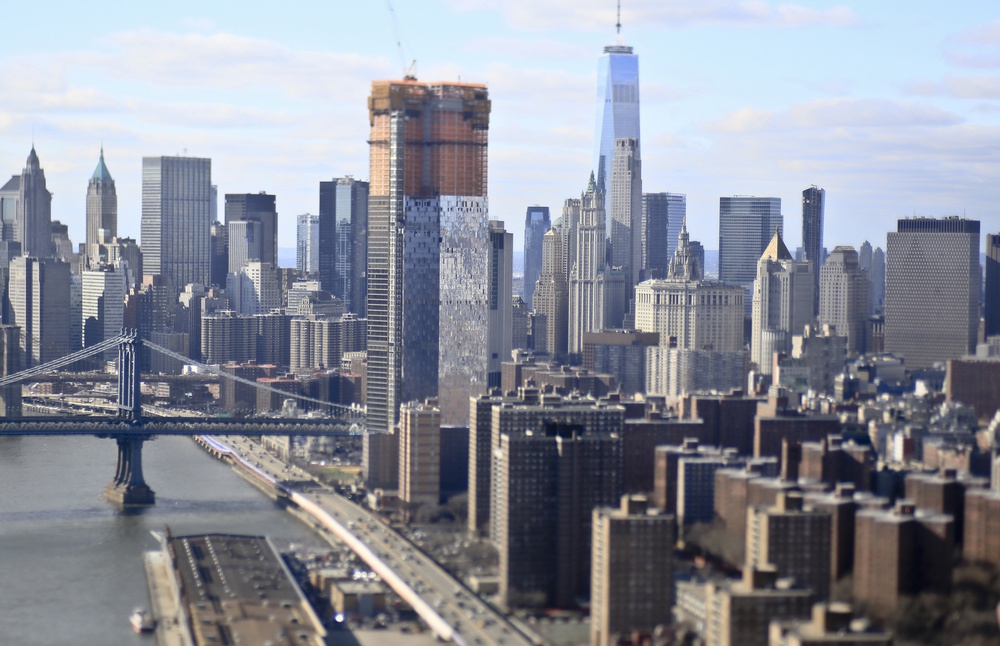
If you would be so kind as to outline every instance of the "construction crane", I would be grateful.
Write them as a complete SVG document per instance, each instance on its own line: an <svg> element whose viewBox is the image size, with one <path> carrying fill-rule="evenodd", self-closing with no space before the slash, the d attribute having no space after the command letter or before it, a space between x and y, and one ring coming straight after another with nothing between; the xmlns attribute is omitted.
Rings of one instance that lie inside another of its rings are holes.
<svg viewBox="0 0 1000 646"><path fill-rule="evenodd" d="M403 76L404 80L416 80L416 59L412 60L411 64L407 67L405 63L405 59L394 8L392 4L391 0L386 0L386 5L389 12L390 16L399 56L400 67L403 72Z"/></svg>

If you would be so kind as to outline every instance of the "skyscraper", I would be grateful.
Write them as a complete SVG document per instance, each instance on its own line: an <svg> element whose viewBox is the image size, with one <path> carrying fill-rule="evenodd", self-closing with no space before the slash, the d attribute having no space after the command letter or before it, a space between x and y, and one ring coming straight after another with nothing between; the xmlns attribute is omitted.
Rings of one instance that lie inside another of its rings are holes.
<svg viewBox="0 0 1000 646"><path fill-rule="evenodd" d="M365 317L367 302L368 207L369 183L356 180L352 177L348 176L320 183L319 236L319 274L322 288L344 300L350 311Z"/></svg>
<svg viewBox="0 0 1000 646"><path fill-rule="evenodd" d="M16 215L15 240L21 242L23 255L44 258L53 257L54 251L52 236L51 203L52 194L47 190L45 176L34 148L32 147L20 179Z"/></svg>
<svg viewBox="0 0 1000 646"><path fill-rule="evenodd" d="M487 151L490 103L485 85L467 83L427 84L412 80L373 82L369 102L370 128L370 192L368 216L368 428L371 433L385 432L395 423L400 402L438 394L443 424L463 423L467 418L469 395L485 389L487 378L489 239L487 207ZM366 479L374 480L380 466L366 459Z"/></svg>
<svg viewBox="0 0 1000 646"><path fill-rule="evenodd" d="M551 227L549 207L536 205L527 207L525 220L523 264L524 268L523 289L523 299L529 308L533 307L533 296L536 282L541 271L542 261L542 239Z"/></svg>
<svg viewBox="0 0 1000 646"><path fill-rule="evenodd" d="M863 272L858 261L858 254L851 246L836 246L820 270L820 290L818 323L833 325L839 335L847 337L847 353L851 356L864 352L870 301L868 276Z"/></svg>
<svg viewBox="0 0 1000 646"><path fill-rule="evenodd" d="M642 197L641 164L638 139L620 138L615 143L610 192L607 196L607 208L611 226L610 235L611 258L610 265L621 268L629 291L638 282L642 268L644 223L642 217Z"/></svg>
<svg viewBox="0 0 1000 646"><path fill-rule="evenodd" d="M980 283L979 254L980 222L952 216L939 219L921 217L898 220L897 231L887 233L885 323L885 351L902 354L908 368L926 368L936 362L959 357L974 350L978 332Z"/></svg>
<svg viewBox="0 0 1000 646"><path fill-rule="evenodd" d="M513 235L505 230L503 221L491 220L489 224L490 246L489 275L489 316L488 339L489 344L488 375L488 387L499 387L501 380L501 363L510 359L512 346L513 307L512 278L513 250Z"/></svg>
<svg viewBox="0 0 1000 646"><path fill-rule="evenodd" d="M301 277L306 277L314 275L318 272L319 256L319 216L311 214L300 214L297 218L296 261L296 268Z"/></svg>
<svg viewBox="0 0 1000 646"><path fill-rule="evenodd" d="M595 153L593 171L596 175L598 189L608 197L611 193L611 179L616 140L624 138L633 139L637 142L637 151L640 137L639 80L638 58L630 46L615 44L604 48L604 54L599 58L596 110L596 130ZM605 230L611 229L610 221L604 223Z"/></svg>
<svg viewBox="0 0 1000 646"><path fill-rule="evenodd" d="M211 160L206 158L168 157L143 157L141 240L143 255L143 270L146 275L163 275L169 278L176 291L188 284L210 285L211 259Z"/></svg>
<svg viewBox="0 0 1000 646"><path fill-rule="evenodd" d="M985 293L985 333L986 337L1000 334L1000 234L986 234Z"/></svg>
<svg viewBox="0 0 1000 646"><path fill-rule="evenodd" d="M719 279L725 283L742 285L746 291L745 306L745 315L749 316L752 302L752 288L756 275L757 263L776 230L782 231L781 198L745 196L720 197Z"/></svg>
<svg viewBox="0 0 1000 646"><path fill-rule="evenodd" d="M583 333L601 331L605 326L603 279L606 268L607 250L604 211L604 193L600 191L592 172L586 192L581 197L581 215L577 229L576 248L576 257L570 270L569 293L569 322L568 353L581 353Z"/></svg>
<svg viewBox="0 0 1000 646"><path fill-rule="evenodd" d="M773 352L789 352L793 336L802 334L804 328L813 319L814 287L811 263L795 261L782 240L777 230L758 262L756 279L753 288L751 332L751 361L755 363L762 374L772 374Z"/></svg>
<svg viewBox="0 0 1000 646"><path fill-rule="evenodd" d="M535 292L535 324L533 330L534 350L549 353L553 357L562 357L567 351L568 316L569 306L569 287L562 272L563 252L562 238L554 228L544 235L542 267Z"/></svg>
<svg viewBox="0 0 1000 646"><path fill-rule="evenodd" d="M818 310L820 269L823 263L823 233L825 202L825 190L813 185L802 192L802 245L805 255L805 259L812 263L815 283L814 296L814 315Z"/></svg>
<svg viewBox="0 0 1000 646"><path fill-rule="evenodd" d="M118 335L122 329L125 298L128 288L125 272L106 265L98 269L86 270L82 272L82 292L81 321L83 346L88 347ZM102 353L105 360L113 360L117 355L117 348Z"/></svg>
<svg viewBox="0 0 1000 646"><path fill-rule="evenodd" d="M12 324L21 327L21 350L25 368L36 366L64 356L70 352L69 343L70 317L67 310L70 299L70 269L68 263L53 259L19 256L11 259L9 290Z"/></svg>
<svg viewBox="0 0 1000 646"><path fill-rule="evenodd" d="M686 216L686 195L662 192L658 193L643 193L642 198L642 219L643 225L642 234L643 256L642 265L644 269L642 280L666 277L669 264L674 255L683 222Z"/></svg>
<svg viewBox="0 0 1000 646"><path fill-rule="evenodd" d="M231 225L240 222L257 222L259 226L246 228L248 245L256 251L242 260L247 261L253 260L268 263L273 267L277 267L277 251L278 243L276 201L275 196L261 192L256 194L225 194L225 222L229 230L230 272L238 271L239 266L234 267L234 256L238 257L243 254L233 252L243 243L238 235L234 235ZM250 237L255 229L257 238L251 241Z"/></svg>
<svg viewBox="0 0 1000 646"><path fill-rule="evenodd" d="M886 260L884 251L879 247L875 247L872 256L871 283L870 297L871 301L871 310L873 314L878 314L882 313L884 309L886 289Z"/></svg>
<svg viewBox="0 0 1000 646"><path fill-rule="evenodd" d="M102 242L109 241L117 236L117 196L114 181L109 172L105 163L102 146L98 164L88 184L86 203L86 253L89 261L93 267L100 261L99 252L99 246ZM101 230L106 231L102 240Z"/></svg>

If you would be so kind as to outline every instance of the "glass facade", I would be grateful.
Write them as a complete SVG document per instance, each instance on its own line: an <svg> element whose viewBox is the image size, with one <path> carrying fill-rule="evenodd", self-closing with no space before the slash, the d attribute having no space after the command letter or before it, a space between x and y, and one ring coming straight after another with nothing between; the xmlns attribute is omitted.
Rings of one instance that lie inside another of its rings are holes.
<svg viewBox="0 0 1000 646"><path fill-rule="evenodd" d="M781 213L781 199L772 197L735 196L720 198L719 280L731 284L741 284L747 293L744 301L745 315L749 316L752 304L753 284L756 278L758 261L777 229L780 233L783 229L783 217Z"/></svg>
<svg viewBox="0 0 1000 646"><path fill-rule="evenodd" d="M300 214L297 219L296 270L302 276L313 276L318 272L319 258L319 216L312 214Z"/></svg>
<svg viewBox="0 0 1000 646"><path fill-rule="evenodd" d="M638 58L629 46L607 46L599 60L596 111L596 138L594 164L593 170L597 178L599 187L606 195L610 194L611 168L614 157L616 139L625 138L640 139L639 80ZM605 227L610 230L610 223L606 222Z"/></svg>
<svg viewBox="0 0 1000 646"><path fill-rule="evenodd" d="M542 245L543 237L551 227L549 208L544 206L529 206L526 211L524 235L524 253L523 257L524 269L523 276L523 299L529 308L532 307L534 290L541 270L542 260Z"/></svg>

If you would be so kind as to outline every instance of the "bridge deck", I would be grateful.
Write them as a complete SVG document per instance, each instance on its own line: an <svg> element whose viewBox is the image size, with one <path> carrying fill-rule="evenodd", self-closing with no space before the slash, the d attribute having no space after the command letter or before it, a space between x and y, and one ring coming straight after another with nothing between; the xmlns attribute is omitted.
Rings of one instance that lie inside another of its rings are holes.
<svg viewBox="0 0 1000 646"><path fill-rule="evenodd" d="M322 436L355 435L363 431L364 425L349 420L249 418L244 419L220 418L165 417L147 418L137 422L89 416L45 418L3 418L0 422L0 436L79 436L84 435L113 438L161 435L173 435L186 436L206 434L217 435L245 435L256 436L271 435Z"/></svg>

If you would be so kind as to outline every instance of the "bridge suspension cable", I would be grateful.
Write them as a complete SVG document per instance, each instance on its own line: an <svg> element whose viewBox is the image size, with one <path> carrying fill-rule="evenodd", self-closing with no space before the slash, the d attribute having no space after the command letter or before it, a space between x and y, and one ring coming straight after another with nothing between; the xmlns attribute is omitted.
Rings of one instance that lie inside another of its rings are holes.
<svg viewBox="0 0 1000 646"><path fill-rule="evenodd" d="M186 356L163 347L145 339L143 345L164 355L187 364L192 364L209 373L266 391L280 394L287 398L291 398L337 409L357 417L362 417L361 413L352 407L289 392L254 381L228 373L213 366L197 362Z"/></svg>
<svg viewBox="0 0 1000 646"><path fill-rule="evenodd" d="M116 347L119 343L119 337L114 337L46 363L29 368L0 379L0 387L20 382L35 376L55 371L81 360Z"/></svg>

